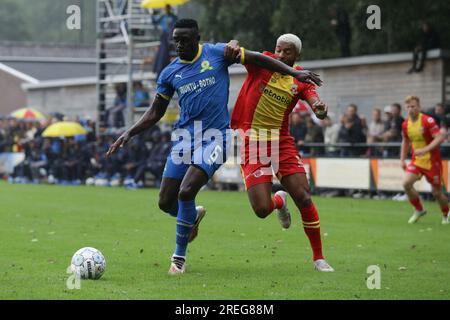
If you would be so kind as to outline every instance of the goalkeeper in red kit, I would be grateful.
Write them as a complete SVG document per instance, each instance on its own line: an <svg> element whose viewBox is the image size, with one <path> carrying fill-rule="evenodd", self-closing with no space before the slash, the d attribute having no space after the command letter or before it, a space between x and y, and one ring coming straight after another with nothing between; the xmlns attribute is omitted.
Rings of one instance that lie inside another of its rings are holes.
<svg viewBox="0 0 450 320"><path fill-rule="evenodd" d="M307 101L317 116L322 119L326 117L327 107L319 98L316 92L314 83L302 83L291 76L274 72L246 63L248 58L253 57L254 52L238 47L240 52L237 57L247 70L248 74L239 94L232 114L231 127L238 130L243 140L241 152L241 170L251 205L256 215L261 218L266 218L276 209L279 221L284 229L290 228L291 218L287 205L287 193L291 196L300 212L305 232L309 239L312 248L314 265L315 269L324 272L331 272L335 270L325 261L322 251L319 216L310 195L309 186L302 160L295 146L294 138L289 134L289 116L299 99ZM302 46L301 40L293 34L286 34L279 37L276 44L275 54L264 52L265 55L275 58L289 66L302 70L300 66L295 66L295 62L299 57ZM278 191L272 198L271 194L273 171L286 191Z"/></svg>

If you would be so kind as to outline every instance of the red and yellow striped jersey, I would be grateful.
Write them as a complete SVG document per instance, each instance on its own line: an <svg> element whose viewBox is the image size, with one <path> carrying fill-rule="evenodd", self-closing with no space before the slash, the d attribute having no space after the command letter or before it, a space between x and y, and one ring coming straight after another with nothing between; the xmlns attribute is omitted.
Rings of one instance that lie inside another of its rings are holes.
<svg viewBox="0 0 450 320"><path fill-rule="evenodd" d="M403 134L411 143L412 147L412 163L416 166L429 171L432 167L433 163L440 162L441 160L439 147L421 156L416 156L414 150L424 148L433 141L433 137L439 133L440 129L433 118L422 113L420 113L418 120L414 122L410 119L405 120L402 126Z"/></svg>
<svg viewBox="0 0 450 320"><path fill-rule="evenodd" d="M299 99L306 100L317 95L314 85L301 82L289 75L285 75L267 70L257 66L249 64L245 64L245 59L241 59L248 72L246 79L242 87L232 113L231 126L234 129L241 129L245 131L253 129L259 139L261 129L270 130L278 130L280 136L289 135L289 116ZM273 57L276 55L265 51L263 54ZM273 140L276 138L272 135L268 140ZM301 66L295 66L296 69L302 70Z"/></svg>

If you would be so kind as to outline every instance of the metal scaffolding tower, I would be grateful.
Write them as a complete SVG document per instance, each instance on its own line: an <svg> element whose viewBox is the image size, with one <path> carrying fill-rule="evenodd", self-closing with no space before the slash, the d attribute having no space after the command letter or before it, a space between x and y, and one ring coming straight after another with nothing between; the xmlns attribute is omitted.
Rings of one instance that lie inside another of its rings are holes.
<svg viewBox="0 0 450 320"><path fill-rule="evenodd" d="M124 120L123 126L128 126L135 121L137 109L134 105L134 82L139 81L146 83L147 87L154 85L156 77L154 73L150 71L151 65L145 63L152 60L159 45L159 30L153 25L151 15L146 9L140 8L141 0L97 0L97 24L97 97L98 101L97 133L103 133L108 126L107 109L114 104L113 100L117 98L116 89L121 86L124 91L126 86L126 107L124 111Z"/></svg>

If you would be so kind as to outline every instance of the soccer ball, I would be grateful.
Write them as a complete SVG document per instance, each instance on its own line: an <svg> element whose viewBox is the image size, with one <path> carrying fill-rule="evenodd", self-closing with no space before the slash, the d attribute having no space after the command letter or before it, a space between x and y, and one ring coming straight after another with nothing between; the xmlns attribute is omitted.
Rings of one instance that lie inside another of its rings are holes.
<svg viewBox="0 0 450 320"><path fill-rule="evenodd" d="M73 256L71 262L71 272L82 279L99 279L103 274L105 270L106 266L106 261L102 253L98 250L94 248L90 247L85 247L78 250Z"/></svg>
<svg viewBox="0 0 450 320"><path fill-rule="evenodd" d="M95 179L92 177L90 177L86 179L85 184L88 186L93 186L95 183Z"/></svg>

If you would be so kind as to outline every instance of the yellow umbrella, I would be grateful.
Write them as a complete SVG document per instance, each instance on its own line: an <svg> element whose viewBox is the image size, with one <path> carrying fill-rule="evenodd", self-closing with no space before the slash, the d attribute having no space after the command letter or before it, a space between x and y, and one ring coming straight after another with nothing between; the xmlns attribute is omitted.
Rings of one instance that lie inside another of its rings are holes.
<svg viewBox="0 0 450 320"><path fill-rule="evenodd" d="M84 135L87 133L86 131L79 123L75 122L64 121L62 122L58 122L51 125L46 128L42 134L43 137L72 137L78 135Z"/></svg>
<svg viewBox="0 0 450 320"><path fill-rule="evenodd" d="M141 7L144 8L152 9L163 8L167 5L175 6L184 4L185 3L189 1L190 0L143 0L141 4Z"/></svg>
<svg viewBox="0 0 450 320"><path fill-rule="evenodd" d="M11 116L18 119L25 119L40 120L45 119L45 116L40 112L35 109L31 108L21 108L11 113Z"/></svg>

